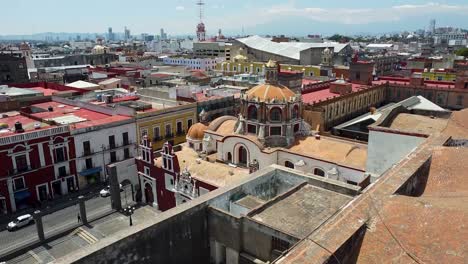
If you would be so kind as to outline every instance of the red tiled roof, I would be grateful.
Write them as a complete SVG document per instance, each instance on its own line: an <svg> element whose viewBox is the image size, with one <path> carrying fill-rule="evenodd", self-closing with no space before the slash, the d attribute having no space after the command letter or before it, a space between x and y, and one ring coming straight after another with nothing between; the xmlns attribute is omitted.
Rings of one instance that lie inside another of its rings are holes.
<svg viewBox="0 0 468 264"><path fill-rule="evenodd" d="M33 116L44 119L54 118L62 116L71 115L86 119L88 121L85 121L73 124L70 125L72 129L77 128L89 127L99 125L130 119L130 117L119 115L112 116L110 115L98 112L83 108L75 109L76 107L72 105L68 105L57 102L52 101L49 102L31 105L31 107L35 107L40 108L46 110L45 112L36 113L32 114ZM53 107L53 111L49 113L48 109L49 105ZM59 105L63 105L63 107L59 107Z"/></svg>
<svg viewBox="0 0 468 264"><path fill-rule="evenodd" d="M313 91L308 93L302 94L302 99L304 103L311 103L316 102L320 100L323 101L334 97L338 97L341 95L339 94L330 92L330 88L320 89L322 90ZM356 92L362 89L369 88L369 87L364 85L358 84L352 84L352 92Z"/></svg>

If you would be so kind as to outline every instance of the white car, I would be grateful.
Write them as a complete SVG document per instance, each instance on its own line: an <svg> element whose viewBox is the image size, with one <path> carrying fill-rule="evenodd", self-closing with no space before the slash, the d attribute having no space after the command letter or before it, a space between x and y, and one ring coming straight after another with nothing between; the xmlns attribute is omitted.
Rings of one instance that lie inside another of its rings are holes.
<svg viewBox="0 0 468 264"><path fill-rule="evenodd" d="M16 230L20 228L28 225L34 223L34 221L33 217L29 214L25 214L25 215L18 216L17 218L9 223L8 222L7 229L8 231L12 231Z"/></svg>
<svg viewBox="0 0 468 264"><path fill-rule="evenodd" d="M102 197L106 197L110 196L110 186L108 186L106 187L100 191L100 196ZM123 190L122 186L123 185L119 184L120 190L121 193Z"/></svg>

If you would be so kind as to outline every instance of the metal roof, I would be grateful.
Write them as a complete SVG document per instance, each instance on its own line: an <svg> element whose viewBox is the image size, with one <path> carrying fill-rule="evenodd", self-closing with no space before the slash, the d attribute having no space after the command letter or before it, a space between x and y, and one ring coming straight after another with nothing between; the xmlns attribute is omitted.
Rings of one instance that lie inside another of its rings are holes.
<svg viewBox="0 0 468 264"><path fill-rule="evenodd" d="M290 58L300 60L300 52L304 50L315 48L333 48L334 53L338 53L345 47L349 45L349 43L345 43L345 44L333 42L321 43L315 43L293 42L279 42L281 43L274 42L269 38L264 38L256 35L250 37L237 39L238 41L251 48Z"/></svg>

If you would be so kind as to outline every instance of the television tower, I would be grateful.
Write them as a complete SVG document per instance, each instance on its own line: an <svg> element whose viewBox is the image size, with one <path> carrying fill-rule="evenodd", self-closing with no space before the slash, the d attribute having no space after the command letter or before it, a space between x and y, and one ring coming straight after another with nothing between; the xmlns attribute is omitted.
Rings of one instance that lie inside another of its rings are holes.
<svg viewBox="0 0 468 264"><path fill-rule="evenodd" d="M200 0L195 4L199 6L199 17L200 21L198 25L197 26L197 32L196 30L198 40L199 42L207 40L206 39L206 31L205 26L203 22L203 6L206 4L202 1L204 0Z"/></svg>

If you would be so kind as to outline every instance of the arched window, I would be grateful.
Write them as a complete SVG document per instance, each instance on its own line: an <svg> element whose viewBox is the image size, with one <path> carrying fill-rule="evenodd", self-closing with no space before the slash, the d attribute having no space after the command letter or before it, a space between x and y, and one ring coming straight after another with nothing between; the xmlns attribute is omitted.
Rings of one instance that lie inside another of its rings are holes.
<svg viewBox="0 0 468 264"><path fill-rule="evenodd" d="M285 161L285 165L283 166L294 169L294 164L293 163L289 161Z"/></svg>
<svg viewBox="0 0 468 264"><path fill-rule="evenodd" d="M280 109L276 107L272 109L271 108L270 115L270 121L281 121L281 109Z"/></svg>
<svg viewBox="0 0 468 264"><path fill-rule="evenodd" d="M258 120L258 114L257 107L254 105L250 105L248 108L248 119L253 120Z"/></svg>
<svg viewBox="0 0 468 264"><path fill-rule="evenodd" d="M292 114L292 118L295 119L299 118L299 109L298 105L296 105L293 107Z"/></svg>
<svg viewBox="0 0 468 264"><path fill-rule="evenodd" d="M324 177L325 176L325 172L321 169L319 168L315 168L313 172L314 174L315 175Z"/></svg>

